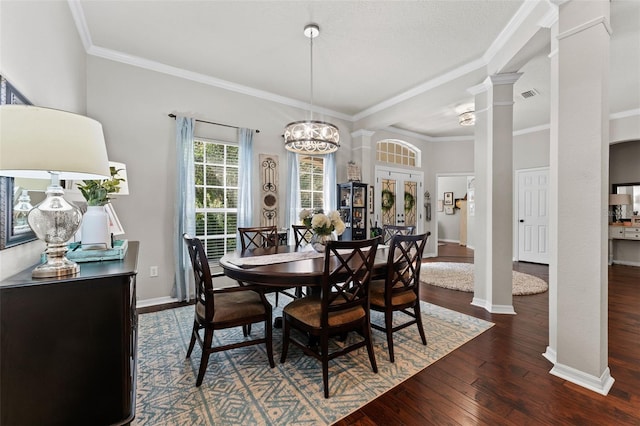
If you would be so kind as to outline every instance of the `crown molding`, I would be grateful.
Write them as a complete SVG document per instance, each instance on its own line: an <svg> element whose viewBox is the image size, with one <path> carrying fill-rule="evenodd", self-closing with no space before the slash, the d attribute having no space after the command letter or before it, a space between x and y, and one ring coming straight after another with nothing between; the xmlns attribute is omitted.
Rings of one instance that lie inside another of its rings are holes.
<svg viewBox="0 0 640 426"><path fill-rule="evenodd" d="M83 44L85 50L87 53L93 45L88 27L86 22L85 15L79 0L67 0L68 5L69 7L81 40Z"/></svg>
<svg viewBox="0 0 640 426"><path fill-rule="evenodd" d="M486 66L488 64L482 59L477 59L419 85L411 89L364 110L354 115L353 117L355 121L365 118L373 114L384 110L447 83Z"/></svg>
<svg viewBox="0 0 640 426"><path fill-rule="evenodd" d="M487 50L483 56L483 60L488 65L494 57L501 51L539 4L539 1L532 1L528 0L523 3L516 13L503 29Z"/></svg>
<svg viewBox="0 0 640 426"><path fill-rule="evenodd" d="M609 20L605 16L600 16L589 21L585 22L562 33L557 36L557 39L560 40L574 35L578 33L599 25L602 24L610 37L612 35L612 31Z"/></svg>
<svg viewBox="0 0 640 426"><path fill-rule="evenodd" d="M631 109L633 110L622 111L617 113L613 113L609 116L611 120L615 120L620 119L637 116L640 116L640 109Z"/></svg>

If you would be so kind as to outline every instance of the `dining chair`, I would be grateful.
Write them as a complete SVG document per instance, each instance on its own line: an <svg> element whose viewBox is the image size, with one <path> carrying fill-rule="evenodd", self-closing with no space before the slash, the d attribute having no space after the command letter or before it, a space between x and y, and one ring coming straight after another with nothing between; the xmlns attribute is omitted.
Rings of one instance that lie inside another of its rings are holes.
<svg viewBox="0 0 640 426"><path fill-rule="evenodd" d="M311 239L313 235L313 231L305 225L296 225L292 225L292 227L295 243L295 248L298 249L305 246L310 243ZM295 292L295 298L299 298L304 296L302 287L296 287ZM291 294L285 293L291 297Z"/></svg>
<svg viewBox="0 0 640 426"><path fill-rule="evenodd" d="M383 244L388 245L390 242L393 236L398 235L410 235L414 234L415 230L415 226L411 226L407 225L408 226L398 225L383 225Z"/></svg>
<svg viewBox="0 0 640 426"><path fill-rule="evenodd" d="M420 284L419 280L422 257L430 232L418 235L396 235L391 239L387 262L387 271L386 278L371 280L370 291L370 309L384 313L384 325L372 323L372 328L386 332L390 362L394 363L393 333L416 323L423 345L427 344L421 317L419 292ZM411 319L393 327L394 314L398 310L409 316Z"/></svg>
<svg viewBox="0 0 640 426"><path fill-rule="evenodd" d="M293 234L295 239L295 248L306 246L310 242L313 235L313 231L305 225L292 225Z"/></svg>
<svg viewBox="0 0 640 426"><path fill-rule="evenodd" d="M238 230L240 236L242 251L258 248L266 248L278 246L279 242L278 232L276 226L266 226L264 227L239 227ZM296 290L296 294L290 293L284 289L275 290L275 306L278 306L279 300L279 294L283 294L293 299L297 298L301 291ZM250 333L251 327L247 327L247 329Z"/></svg>
<svg viewBox="0 0 640 426"><path fill-rule="evenodd" d="M372 344L369 305L369 285L379 238L367 240L345 241L329 241L326 248L320 295L311 295L296 300L283 307L283 345L280 363L285 363L290 342L301 349L304 353L321 361L325 399L329 397L328 376L328 361L365 346L374 372L378 371ZM350 331L358 331L362 337L353 344L329 353L329 336L344 335ZM309 345L307 341L299 340L291 335L291 327L319 340L319 345Z"/></svg>
<svg viewBox="0 0 640 426"><path fill-rule="evenodd" d="M278 234L276 226L266 226L262 227L239 227L238 231L240 235L241 245L242 252L249 249L274 247L278 245Z"/></svg>
<svg viewBox="0 0 640 426"><path fill-rule="evenodd" d="M207 257L202 244L200 240L184 233L183 238L188 248L195 279L196 300L194 324L186 357L190 358L196 342L201 346L202 352L196 384L197 388L201 385L206 371L210 354L221 351L265 343L270 367L274 367L272 343L272 309L262 292L258 291L259 286L240 286L217 289L213 289L213 281ZM264 322L265 328L264 337L250 340L244 340L219 346L213 346L213 337L214 331L239 326L246 327L257 322ZM204 338L199 334L204 328Z"/></svg>

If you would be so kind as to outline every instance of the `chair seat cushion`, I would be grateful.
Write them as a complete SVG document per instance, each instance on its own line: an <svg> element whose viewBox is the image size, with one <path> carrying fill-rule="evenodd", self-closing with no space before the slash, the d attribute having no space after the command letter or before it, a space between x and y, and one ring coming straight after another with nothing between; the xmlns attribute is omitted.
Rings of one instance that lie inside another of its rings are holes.
<svg viewBox="0 0 640 426"><path fill-rule="evenodd" d="M249 291L241 291L226 293L217 293L215 296L215 309L213 322L222 322L235 321L244 318L261 315L265 315L265 307L260 297L256 292L248 290ZM196 308L197 315L203 319L205 318L205 306L198 302Z"/></svg>
<svg viewBox="0 0 640 426"><path fill-rule="evenodd" d="M317 296L308 296L296 300L285 306L283 310L284 313L293 317L307 325L314 328L320 328L321 324L321 299ZM328 322L330 327L342 325L361 319L365 316L365 312L363 308L359 306L344 311L336 312L329 314Z"/></svg>
<svg viewBox="0 0 640 426"><path fill-rule="evenodd" d="M371 281L369 289L370 305L378 307L385 307L385 299L384 295L385 287L385 280L374 280L376 281ZM416 293L412 290L409 290L392 295L392 306L400 306L412 303L416 301Z"/></svg>

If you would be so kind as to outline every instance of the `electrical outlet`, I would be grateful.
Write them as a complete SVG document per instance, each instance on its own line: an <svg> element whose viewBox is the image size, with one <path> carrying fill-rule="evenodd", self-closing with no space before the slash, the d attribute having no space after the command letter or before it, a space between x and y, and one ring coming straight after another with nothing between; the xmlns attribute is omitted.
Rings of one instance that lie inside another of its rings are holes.
<svg viewBox="0 0 640 426"><path fill-rule="evenodd" d="M150 277L157 277L158 275L158 266L151 266L150 269L149 273Z"/></svg>

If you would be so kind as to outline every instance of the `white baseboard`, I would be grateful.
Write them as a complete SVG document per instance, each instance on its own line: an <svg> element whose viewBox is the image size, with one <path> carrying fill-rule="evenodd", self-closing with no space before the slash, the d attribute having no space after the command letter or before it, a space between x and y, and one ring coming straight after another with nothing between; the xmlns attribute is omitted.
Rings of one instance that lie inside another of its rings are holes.
<svg viewBox="0 0 640 426"><path fill-rule="evenodd" d="M640 262L627 261L617 260L613 259L613 264L616 264L628 266L640 267Z"/></svg>
<svg viewBox="0 0 640 426"><path fill-rule="evenodd" d="M472 300L471 305L483 308L484 309L491 313L498 314L504 314L517 315L512 305L491 305L487 300L474 297Z"/></svg>
<svg viewBox="0 0 640 426"><path fill-rule="evenodd" d="M555 364L557 360L557 355L555 350L548 346L547 347L545 353L542 354L543 356L544 357L553 364Z"/></svg>
<svg viewBox="0 0 640 426"><path fill-rule="evenodd" d="M607 367L600 377L594 376L568 366L556 363L549 373L551 374L588 389L603 395L607 395L615 380L611 377L609 368Z"/></svg>
<svg viewBox="0 0 640 426"><path fill-rule="evenodd" d="M136 303L136 308L141 308L160 305L178 302L178 299L173 297L165 296L166 297L161 297L149 299L139 300Z"/></svg>
<svg viewBox="0 0 640 426"><path fill-rule="evenodd" d="M423 253L423 258L431 258L436 257L438 256L434 253Z"/></svg>

